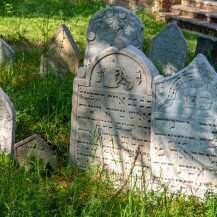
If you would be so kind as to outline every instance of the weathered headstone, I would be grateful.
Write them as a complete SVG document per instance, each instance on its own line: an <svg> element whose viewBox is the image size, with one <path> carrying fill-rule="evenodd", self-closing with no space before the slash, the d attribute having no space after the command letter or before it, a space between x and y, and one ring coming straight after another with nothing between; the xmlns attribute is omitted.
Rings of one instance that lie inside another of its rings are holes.
<svg viewBox="0 0 217 217"><path fill-rule="evenodd" d="M217 72L217 38L210 37L203 35L205 36L199 36L197 41L197 45L195 53L195 56L200 53L204 54L206 56L210 63L214 68Z"/></svg>
<svg viewBox="0 0 217 217"><path fill-rule="evenodd" d="M94 60L97 55L105 49L109 47L114 45L114 42L117 37L126 37L130 44L138 48L139 49L143 49L144 35L144 26L140 20L135 14L128 10L122 7L117 6L113 6L101 10L94 14L90 20L89 25L87 32L85 57L84 61L84 65L88 65Z"/></svg>
<svg viewBox="0 0 217 217"><path fill-rule="evenodd" d="M15 60L15 54L13 49L2 39L0 39L0 66L5 67L11 70L13 69Z"/></svg>
<svg viewBox="0 0 217 217"><path fill-rule="evenodd" d="M16 113L13 104L6 93L0 88L0 152L5 152L11 154L13 154L13 150L15 138L16 118Z"/></svg>
<svg viewBox="0 0 217 217"><path fill-rule="evenodd" d="M153 173L155 181L168 186L170 190L177 191L181 189L183 193L190 195L192 194L199 197L203 197L205 192L210 188L214 187L216 192L217 182L217 177L216 173L217 165L217 75L215 71L208 62L204 55L200 54L191 62L190 65L174 75L165 78L161 76L156 77L153 83L152 126L151 151L151 158Z"/></svg>
<svg viewBox="0 0 217 217"><path fill-rule="evenodd" d="M46 46L44 50L43 54L41 57L40 69L40 73L43 77L46 73L50 72L54 72L58 78L62 79L67 71L68 72L76 73L80 65L82 58L82 57L78 48L70 32L67 27L63 24L57 30L54 36L53 37Z"/></svg>
<svg viewBox="0 0 217 217"><path fill-rule="evenodd" d="M52 169L57 170L60 168L60 161L59 161L57 153L53 146L49 144L42 138L39 135L35 134L19 142L14 145L14 156L16 160L20 166L24 166L27 170L31 169L31 162L37 161L42 163L38 166L44 167L48 166Z"/></svg>
<svg viewBox="0 0 217 217"><path fill-rule="evenodd" d="M80 70L74 81L72 118L70 154L73 162L81 168L88 169L92 163L99 162L111 171L121 175L123 177L132 171L132 175L140 177L145 174L145 170L149 167L149 158L150 138L151 116L152 90L151 85L153 77L158 75L158 71L144 53L138 49L128 44L123 39L118 38L115 43L116 46L106 49L97 56L90 66Z"/></svg>
<svg viewBox="0 0 217 217"><path fill-rule="evenodd" d="M185 39L176 22L172 22L167 25L159 34L152 39L150 48L149 57L152 61L160 70L165 75L170 75L184 68L186 62L186 58L188 50L188 46Z"/></svg>

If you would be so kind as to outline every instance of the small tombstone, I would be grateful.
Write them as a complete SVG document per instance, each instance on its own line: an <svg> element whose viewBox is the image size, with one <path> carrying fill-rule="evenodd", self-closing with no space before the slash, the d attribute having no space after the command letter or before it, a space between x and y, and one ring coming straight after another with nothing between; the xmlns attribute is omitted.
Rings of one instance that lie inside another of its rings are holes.
<svg viewBox="0 0 217 217"><path fill-rule="evenodd" d="M7 68L11 70L13 69L15 60L15 54L13 49L2 39L0 39L0 64L2 67Z"/></svg>
<svg viewBox="0 0 217 217"><path fill-rule="evenodd" d="M13 154L13 150L15 138L16 118L16 113L13 104L6 93L0 88L0 152L5 152L11 154Z"/></svg>
<svg viewBox="0 0 217 217"><path fill-rule="evenodd" d="M185 39L176 22L172 22L167 25L159 34L152 39L150 49L149 57L152 61L160 70L165 75L171 75L184 68L186 62L186 58L188 50L188 46Z"/></svg>
<svg viewBox="0 0 217 217"><path fill-rule="evenodd" d="M196 50L195 52L195 56L200 53L204 54L206 56L210 63L214 68L217 72L217 38L210 37L206 36L202 36L198 37Z"/></svg>
<svg viewBox="0 0 217 217"><path fill-rule="evenodd" d="M144 38L144 25L136 15L130 11L122 7L117 6L113 6L101 10L95 13L90 20L86 38L86 49L85 54L84 65L88 65L94 60L97 55L105 49L109 47L114 45L114 42L117 37L126 37L130 44L142 50L143 46Z"/></svg>
<svg viewBox="0 0 217 217"><path fill-rule="evenodd" d="M77 76L74 81L74 85L72 105L73 105L72 113L70 155L74 164L81 168L88 169L92 163L100 163L106 167L111 171L124 177L132 172L132 176L137 176L141 178L148 171L149 165L149 155L150 137L151 115L152 93L151 83L154 76L158 75L158 71L142 51L128 44L123 39L119 38L115 41L115 46L107 49L100 53L90 65L89 67L84 67L80 69Z"/></svg>
<svg viewBox="0 0 217 217"><path fill-rule="evenodd" d="M80 65L82 58L82 57L78 48L70 32L67 27L63 24L57 30L55 34L48 44L47 44L45 48L42 57L41 55L40 72L41 76L43 76L47 73L50 72L54 72L58 78L63 79L66 72L69 72L76 73Z"/></svg>
<svg viewBox="0 0 217 217"><path fill-rule="evenodd" d="M57 171L60 167L60 164L58 156L55 150L55 147L49 144L37 134L35 134L19 142L14 145L14 156L18 163L22 168L24 165L27 170L31 169L31 162L35 162L36 161L41 162L43 163L38 165L44 167L48 166L53 169Z"/></svg>
<svg viewBox="0 0 217 217"><path fill-rule="evenodd" d="M215 71L208 62L204 55L198 54L191 64L174 75L165 78L162 76L157 76L153 83L152 124L151 147L151 164L156 183L167 185L170 190L175 191L183 190L181 191L188 195L194 195L198 197L204 197L206 190L214 188L216 192L217 182L217 177L216 173L217 167L217 75Z"/></svg>

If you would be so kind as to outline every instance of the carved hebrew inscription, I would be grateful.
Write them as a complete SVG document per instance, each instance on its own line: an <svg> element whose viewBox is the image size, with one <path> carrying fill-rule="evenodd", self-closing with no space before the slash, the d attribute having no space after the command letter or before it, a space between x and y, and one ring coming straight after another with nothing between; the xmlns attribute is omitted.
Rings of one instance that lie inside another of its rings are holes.
<svg viewBox="0 0 217 217"><path fill-rule="evenodd" d="M156 79L153 86L154 92L152 130L152 136L151 153L153 173L156 179L161 183L167 183L170 189L175 191L181 189L188 194L193 194L199 197L203 197L205 192L210 187L217 187L217 177L215 172L217 168L217 77L216 73L202 54L200 54L194 59L190 65L175 75L171 77Z"/></svg>
<svg viewBox="0 0 217 217"><path fill-rule="evenodd" d="M185 65L188 48L186 41L182 33L179 28L175 22L171 23L169 23L157 36L152 39L149 56L150 58L157 67L162 71L164 75L170 75L182 69Z"/></svg>
<svg viewBox="0 0 217 217"><path fill-rule="evenodd" d="M139 56L144 55L141 51L137 53L138 57L131 51L131 46L120 51L114 50L110 48L103 52L97 57L98 61L95 60L89 67L85 78L81 79L77 77L74 84L73 109L72 114L72 129L70 154L75 164L82 168L88 169L92 163L101 163L111 171L123 176L129 174L132 167L134 167L133 174L141 177L149 167L150 138L151 116L151 102L152 98L151 85L152 77L157 74L157 71L151 71L148 64L151 63L148 59L138 62L136 61Z"/></svg>
<svg viewBox="0 0 217 217"><path fill-rule="evenodd" d="M121 36L127 38L130 44L142 50L144 39L144 27L142 23L136 15L130 11L124 8L116 6L112 6L101 10L94 14L89 23L89 26L87 32L87 44L86 48L85 55L84 65L89 65L95 58L100 52L109 47L114 45L114 42L116 38Z"/></svg>
<svg viewBox="0 0 217 217"><path fill-rule="evenodd" d="M9 98L0 87L0 151L3 152L3 151L9 153L13 152L13 148L15 135L15 111L12 103Z"/></svg>

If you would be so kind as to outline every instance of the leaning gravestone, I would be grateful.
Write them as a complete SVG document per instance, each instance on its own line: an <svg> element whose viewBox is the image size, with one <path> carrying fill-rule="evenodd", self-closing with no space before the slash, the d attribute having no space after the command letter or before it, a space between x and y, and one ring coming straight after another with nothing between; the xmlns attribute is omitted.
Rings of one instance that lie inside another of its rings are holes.
<svg viewBox="0 0 217 217"><path fill-rule="evenodd" d="M153 173L156 182L167 185L170 190L175 191L181 190L188 195L192 194L199 197L204 197L204 193L210 188L217 188L217 177L216 173L217 165L217 75L214 69L210 65L204 55L199 54L192 62L189 66L185 68L176 74L169 77L158 76L154 81L153 86L153 102L152 119L151 158Z"/></svg>
<svg viewBox="0 0 217 217"><path fill-rule="evenodd" d="M149 57L156 66L162 71L164 75L170 75L184 68L186 62L186 58L188 50L188 46L185 39L176 22L172 22L167 25L159 34L152 39L150 49Z"/></svg>
<svg viewBox="0 0 217 217"><path fill-rule="evenodd" d="M60 164L57 153L56 152L54 148L54 146L49 145L45 140L38 135L36 134L35 134L19 142L14 145L14 156L16 160L20 166L25 166L26 170L32 169L31 168L31 162L33 162L38 161L40 164L38 165L45 168L48 164L50 168L54 170L58 170L60 168Z"/></svg>
<svg viewBox="0 0 217 217"><path fill-rule="evenodd" d="M15 60L15 54L13 49L2 39L0 39L0 65L4 67L5 69L5 67L11 70L13 69Z"/></svg>
<svg viewBox="0 0 217 217"><path fill-rule="evenodd" d="M202 36L198 37L196 50L195 52L195 56L200 53L204 54L206 56L210 63L214 68L217 72L217 38L210 37L206 36Z"/></svg>
<svg viewBox="0 0 217 217"><path fill-rule="evenodd" d="M82 58L82 57L78 48L70 32L67 27L63 24L57 30L55 34L45 48L42 56L41 57L40 69L40 73L43 77L46 73L50 72L54 72L57 76L58 78L62 79L67 71L68 72L76 73L80 65Z"/></svg>
<svg viewBox="0 0 217 217"><path fill-rule="evenodd" d="M84 169L88 169L92 163L100 163L105 166L111 171L122 176L128 175L133 167L133 175L141 177L149 166L149 154L150 138L151 116L152 92L151 84L153 77L158 75L158 71L146 56L138 49L130 45L122 38L117 38L115 44L116 46L106 49L97 56L90 66L80 71L74 81L71 135L70 155L74 164Z"/></svg>
<svg viewBox="0 0 217 217"><path fill-rule="evenodd" d="M5 92L0 88L0 152L4 152L13 154L13 150L15 138L16 117L16 113L13 104Z"/></svg>
<svg viewBox="0 0 217 217"><path fill-rule="evenodd" d="M93 15L89 22L89 26L87 32L85 57L84 61L84 65L88 65L94 60L97 55L105 49L109 47L114 45L114 40L118 37L123 37L127 38L130 44L142 50L143 46L144 38L144 27L142 23L136 15L130 11L124 8L117 6L112 6L99 11Z"/></svg>

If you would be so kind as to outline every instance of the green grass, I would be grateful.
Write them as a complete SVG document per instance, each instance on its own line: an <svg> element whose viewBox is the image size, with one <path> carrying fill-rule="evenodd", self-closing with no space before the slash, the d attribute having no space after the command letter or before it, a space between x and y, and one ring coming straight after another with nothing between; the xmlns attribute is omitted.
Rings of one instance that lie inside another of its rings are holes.
<svg viewBox="0 0 217 217"><path fill-rule="evenodd" d="M59 172L55 174L45 168L43 169L36 163L30 171L26 172L23 168L19 168L14 161L7 156L0 154L0 216L86 216L112 216L135 217L186 216L201 216L213 217L217 215L217 206L216 197L211 194L207 195L206 200L202 202L192 197L183 197L179 193L168 195L166 189L160 192L130 191L126 189L117 194L118 190L114 188L106 171L101 168L94 168L89 171L80 171L68 165L68 157L73 76L69 73L63 82L57 82L53 76L49 75L41 80L39 74L40 56L45 45L52 36L60 24L64 23L70 30L83 56L85 49L85 35L89 20L92 15L106 5L98 0L0 0L0 35L6 42L12 46L16 54L16 64L13 72L6 69L1 69L0 78L0 85L10 97L13 102L17 112L17 120L16 141L19 141L35 133L39 134L49 142L55 145L61 154L63 166ZM145 26L145 38L144 51L147 55L150 45L150 41L160 30L164 28L165 24L156 22L148 11L136 12ZM189 45L188 63L193 59L197 36L188 33L184 33Z"/></svg>

